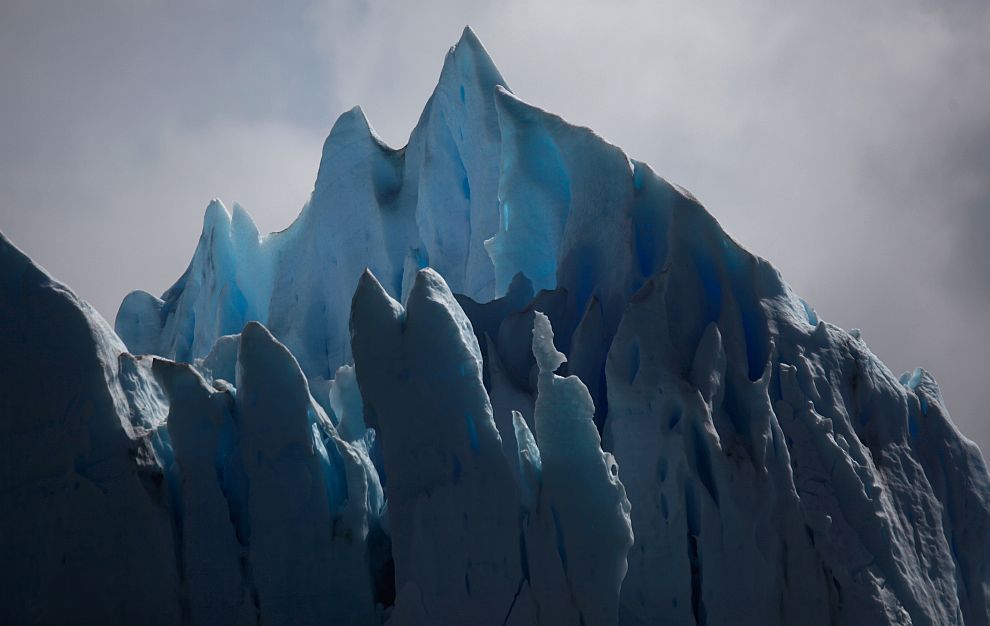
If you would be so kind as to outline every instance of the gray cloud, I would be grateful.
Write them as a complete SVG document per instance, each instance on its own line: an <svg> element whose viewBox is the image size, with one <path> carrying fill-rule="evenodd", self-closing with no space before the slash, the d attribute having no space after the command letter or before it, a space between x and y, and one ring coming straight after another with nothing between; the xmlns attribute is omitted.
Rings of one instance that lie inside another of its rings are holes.
<svg viewBox="0 0 990 626"><path fill-rule="evenodd" d="M212 196L243 203L265 229L280 229L292 220L312 188L322 141L336 114L360 102L384 139L403 144L437 78L443 54L467 22L477 30L517 95L595 130L699 196L735 238L773 262L824 318L845 327L861 327L868 344L897 372L922 364L934 372L961 429L990 450L990 389L982 362L990 350L990 334L984 327L990 305L990 80L990 11L983 2L747 2L547 1L293 2L274 8L261 3L96 2L5 2L0 11L0 229L112 319L120 298L133 287L161 291L182 271L197 237L203 208Z"/></svg>

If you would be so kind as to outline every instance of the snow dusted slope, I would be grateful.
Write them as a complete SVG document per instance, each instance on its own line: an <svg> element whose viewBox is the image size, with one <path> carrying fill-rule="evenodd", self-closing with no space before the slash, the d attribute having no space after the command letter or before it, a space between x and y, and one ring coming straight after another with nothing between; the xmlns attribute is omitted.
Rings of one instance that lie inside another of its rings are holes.
<svg viewBox="0 0 990 626"><path fill-rule="evenodd" d="M135 291L122 304L115 327L132 355L98 315L4 240L0 242L0 554L9 601L0 602L0 621L15 623L312 624L595 624L646 625L990 625L990 484L981 452L954 429L932 376L920 370L896 379L858 337L820 320L767 262L741 248L694 198L594 134L515 98L475 37L468 29L445 61L438 85L406 147L395 151L377 139L359 108L342 115L328 136L312 199L288 230L262 237L243 208L210 203L199 245L186 272L162 298Z"/></svg>

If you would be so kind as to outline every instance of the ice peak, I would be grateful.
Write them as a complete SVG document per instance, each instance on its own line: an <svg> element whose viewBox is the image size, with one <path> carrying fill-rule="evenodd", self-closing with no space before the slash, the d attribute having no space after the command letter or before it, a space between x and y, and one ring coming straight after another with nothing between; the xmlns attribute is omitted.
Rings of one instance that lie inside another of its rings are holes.
<svg viewBox="0 0 990 626"><path fill-rule="evenodd" d="M567 360L564 354L556 350L553 340L554 334L548 316L538 311L535 313L532 348L541 374L551 374Z"/></svg>
<svg viewBox="0 0 990 626"><path fill-rule="evenodd" d="M480 78L488 78L490 83L494 85L506 85L505 81L496 66L494 61L471 27L466 25L457 43L451 48L445 61L445 68L452 59L457 63L462 72L470 66Z"/></svg>
<svg viewBox="0 0 990 626"><path fill-rule="evenodd" d="M350 325L351 337L355 335L354 320L358 318L368 318L397 320L403 318L404 312L402 305L390 296L374 274L367 267L363 272L359 280L353 296L351 308Z"/></svg>
<svg viewBox="0 0 990 626"><path fill-rule="evenodd" d="M38 266L22 251L0 231L0 286L8 279L19 278L23 275L25 271L33 270L37 270Z"/></svg>
<svg viewBox="0 0 990 626"><path fill-rule="evenodd" d="M471 25L466 25L463 29L460 37L454 47L463 46L473 46L484 51L483 45L478 38L476 34L470 26Z"/></svg>
<svg viewBox="0 0 990 626"><path fill-rule="evenodd" d="M390 147L376 134L361 107L355 106L341 115L334 124L324 144L322 157L315 187L318 192L338 193L341 187L352 189L356 186L372 191L379 206L386 204L393 198L401 183L400 173L402 165L401 152ZM322 205L320 210L331 211L331 207L316 200L313 205Z"/></svg>
<svg viewBox="0 0 990 626"><path fill-rule="evenodd" d="M204 212L203 233L207 233L214 229L224 229L229 227L231 219L231 213L219 198L213 198L210 202Z"/></svg>
<svg viewBox="0 0 990 626"><path fill-rule="evenodd" d="M241 333L236 364L236 386L242 392L238 398L255 408L261 401L271 407L286 409L285 414L304 410L309 404L309 391L307 383L296 359L283 343L277 340L265 326L252 320L246 324ZM262 411L258 414L268 423L269 417ZM281 411L271 411L270 415L281 415ZM271 424L265 428L275 426Z"/></svg>
<svg viewBox="0 0 990 626"><path fill-rule="evenodd" d="M390 149L376 133L361 106L356 105L339 116L332 127L324 148L324 154L334 144L348 145L357 140L370 140L375 144L384 149Z"/></svg>
<svg viewBox="0 0 990 626"><path fill-rule="evenodd" d="M444 280L436 271L428 267L418 271L411 291L409 295L409 302L420 299L447 300L450 293L449 288Z"/></svg>
<svg viewBox="0 0 990 626"><path fill-rule="evenodd" d="M470 27L466 27L456 44L450 48L445 58L438 83L434 91L434 98L439 94L444 94L447 100L467 105L472 95L485 99L490 104L493 90L497 87L507 88L507 84L487 50Z"/></svg>

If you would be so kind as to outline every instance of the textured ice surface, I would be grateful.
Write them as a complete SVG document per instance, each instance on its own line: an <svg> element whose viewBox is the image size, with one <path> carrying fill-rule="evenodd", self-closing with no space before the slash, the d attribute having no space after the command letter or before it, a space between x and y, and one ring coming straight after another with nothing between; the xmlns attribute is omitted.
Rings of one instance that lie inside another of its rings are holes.
<svg viewBox="0 0 990 626"><path fill-rule="evenodd" d="M358 108L341 115L327 139L312 198L288 230L261 237L245 210L211 202L190 267L161 298L135 291L121 305L114 329L8 242L0 239L0 551L3 623L656 625L989 625L990 487L982 454L952 425L932 375L920 370L895 378L858 336L822 321L767 262L739 246L694 198L585 128L576 127L513 96L474 34L467 30L444 62L440 80L405 148L385 147Z"/></svg>

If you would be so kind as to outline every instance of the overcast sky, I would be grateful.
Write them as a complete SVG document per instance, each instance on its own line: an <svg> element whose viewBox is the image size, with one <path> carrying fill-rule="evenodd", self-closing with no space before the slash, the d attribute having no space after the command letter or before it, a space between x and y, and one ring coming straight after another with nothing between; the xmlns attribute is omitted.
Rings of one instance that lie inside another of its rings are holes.
<svg viewBox="0 0 990 626"><path fill-rule="evenodd" d="M282 229L294 218L312 190L323 140L338 114L361 103L379 134L395 147L404 144L438 76L445 51L470 23L519 97L596 131L698 196L736 239L774 264L823 318L846 328L860 327L869 346L897 373L921 365L933 372L962 431L990 450L990 382L987 371L990 336L990 3L979 1L880 0L873 2L655 1L621 0L349 2L161 2L150 0L1 0L0 5L0 230L112 321L122 296L136 287L160 294L181 274L195 246L207 202L214 197L244 205L264 230Z"/></svg>

